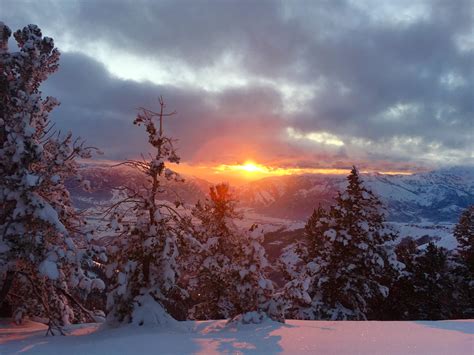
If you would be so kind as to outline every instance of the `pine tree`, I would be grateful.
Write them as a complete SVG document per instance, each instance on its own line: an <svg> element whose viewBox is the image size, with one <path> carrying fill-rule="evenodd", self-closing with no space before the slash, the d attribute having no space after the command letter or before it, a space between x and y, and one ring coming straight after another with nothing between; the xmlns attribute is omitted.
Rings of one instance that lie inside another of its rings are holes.
<svg viewBox="0 0 474 355"><path fill-rule="evenodd" d="M397 254L400 261L406 266L398 279L393 283L390 294L384 303L380 305L380 312L386 313L383 319L396 320L434 320L458 318L462 313L460 301L459 287L455 286L457 282L449 260L447 250L437 246L431 242L425 247L418 247L414 241L410 240L397 247Z"/></svg>
<svg viewBox="0 0 474 355"><path fill-rule="evenodd" d="M463 266L466 278L474 279L474 205L467 208L462 214L458 223L455 227L454 231L454 235L458 243L457 252L457 261Z"/></svg>
<svg viewBox="0 0 474 355"><path fill-rule="evenodd" d="M286 318L303 319L316 319L315 309L311 305L312 301L316 294L317 290L317 275L325 261L326 254L331 250L330 246L325 238L320 237L329 227L330 220L328 212L320 206L312 212L312 214L306 224L304 230L304 242L295 244L285 249L280 259L280 268L286 281L282 291L282 301Z"/></svg>
<svg viewBox="0 0 474 355"><path fill-rule="evenodd" d="M456 265L455 272L458 277L458 281L457 281L460 292L459 302L463 305L463 311L459 316L470 318L474 317L474 206L469 206L462 214L457 225L455 226L454 235L458 243L454 259Z"/></svg>
<svg viewBox="0 0 474 355"><path fill-rule="evenodd" d="M402 263L405 267L400 274L398 278L394 278L390 288L390 292L388 297L380 300L380 303L375 307L377 311L373 319L382 320L411 320L416 319L418 308L416 300L417 298L414 285L414 277L417 266L417 259L422 253L415 241L411 237L398 244L395 250L398 261Z"/></svg>
<svg viewBox="0 0 474 355"><path fill-rule="evenodd" d="M308 251L299 284L302 291L301 301L305 302L306 306L299 306L299 314L311 319L352 319L359 320L366 319L371 310L370 302L378 297L386 297L389 291L383 275L395 273L394 266L401 267L397 262L391 244L395 236L385 225L380 201L371 191L365 188L355 166L348 177L348 185L346 191L339 194L334 205L327 212L321 209L316 210L306 226L305 230Z"/></svg>
<svg viewBox="0 0 474 355"><path fill-rule="evenodd" d="M453 300L455 289L448 261L447 251L443 248L437 246L430 241L425 251L418 256L415 260L414 270L411 280L414 289L415 295L414 299L406 300L414 305L411 317L413 319L424 319L429 320L450 319L454 312L454 307Z"/></svg>
<svg viewBox="0 0 474 355"><path fill-rule="evenodd" d="M90 158L91 150L78 140L73 141L70 133L65 136L54 133L48 115L58 104L57 99L50 97L42 98L39 88L42 82L58 69L59 54L51 38L43 37L40 29L32 24L14 33L20 51L12 53L8 51L8 40L12 31L0 22L0 210L0 304L6 300L14 307L15 317L19 321L27 315L45 317L49 324L49 331L54 335L55 330L62 332L62 327L74 320L93 320L91 315L72 294L73 289L80 288L84 294L96 288L103 289L104 283L88 274L86 269L91 266L93 254L103 251L90 244L90 236L85 229L85 221L72 205L69 194L64 184L66 179L81 179L75 158Z"/></svg>
<svg viewBox="0 0 474 355"><path fill-rule="evenodd" d="M118 233L109 250L111 263L107 267L112 286L108 296L107 307L109 311L108 318L110 322L131 322L138 325L149 324L160 324L174 321L169 313L181 299L187 297L186 291L179 284L185 248L193 241L181 226L183 221L177 209L181 203L177 201L174 205L158 202L160 194L164 192L163 181L183 182L179 175L166 167L167 163L180 163L171 139L163 134L163 119L175 113L164 113L165 105L161 97L159 113L147 109L141 108L133 124L145 126L149 142L155 151L149 160L130 160L120 164L141 172L145 179L145 183L136 186L126 185L120 190L126 196L108 209L111 215L111 225ZM156 127L155 118L159 119L159 127Z"/></svg>
<svg viewBox="0 0 474 355"><path fill-rule="evenodd" d="M241 321L245 323L259 323L267 316L277 320L282 320L278 307L273 298L274 286L267 276L268 264L262 242L263 236L255 225L248 231L243 231L235 225L234 220L242 217L236 210L236 202L233 198L228 185L220 184L210 188L210 198L203 203L198 202L193 211L193 216L198 222L196 228L196 237L202 246L199 258L196 262L196 269L190 282L197 301L191 311L191 317L197 319L210 319L229 318Z"/></svg>

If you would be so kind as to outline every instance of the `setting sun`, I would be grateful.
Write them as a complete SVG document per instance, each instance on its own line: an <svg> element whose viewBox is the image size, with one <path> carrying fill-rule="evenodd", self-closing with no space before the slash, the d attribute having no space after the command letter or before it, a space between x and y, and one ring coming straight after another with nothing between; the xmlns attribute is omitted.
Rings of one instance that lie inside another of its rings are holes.
<svg viewBox="0 0 474 355"><path fill-rule="evenodd" d="M279 176L301 174L326 174L330 175L337 174L347 174L348 169L336 169L328 168L330 169L318 168L292 168L269 166L258 163L251 160L247 160L242 164L235 164L231 165L227 164L222 164L213 168L215 174L228 176L231 175L235 178L241 177L245 180L255 180L266 177L273 176Z"/></svg>
<svg viewBox="0 0 474 355"><path fill-rule="evenodd" d="M231 171L249 173L260 173L267 174L271 172L271 169L260 164L255 163L252 161L248 160L244 162L246 163L233 165L222 164L216 167L215 170L222 172L227 171Z"/></svg>
<svg viewBox="0 0 474 355"><path fill-rule="evenodd" d="M247 172L261 172L266 170L264 167L253 164L255 163L250 162L246 162L244 165L240 166L240 169Z"/></svg>

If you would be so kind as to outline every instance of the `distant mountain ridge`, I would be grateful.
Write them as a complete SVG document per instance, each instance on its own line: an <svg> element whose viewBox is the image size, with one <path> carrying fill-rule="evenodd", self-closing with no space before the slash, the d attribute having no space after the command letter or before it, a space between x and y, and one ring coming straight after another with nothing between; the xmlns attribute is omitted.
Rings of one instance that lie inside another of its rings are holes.
<svg viewBox="0 0 474 355"><path fill-rule="evenodd" d="M457 220L461 211L468 206L474 203L474 168L452 168L411 175L396 175L366 174L362 175L365 185L379 196L387 209L389 220L400 222L420 222L424 220L435 222L452 222ZM331 204L338 191L342 191L346 186L346 177L337 175L293 175L282 177L273 177L253 182L243 187L240 191L240 197L243 203L252 207L261 214L292 219L305 219L318 204L325 206Z"/></svg>
<svg viewBox="0 0 474 355"><path fill-rule="evenodd" d="M366 186L380 196L387 209L388 220L399 222L456 222L462 210L469 205L474 204L474 167L456 167L409 175L362 174ZM338 191L342 191L346 184L346 177L339 175L293 175L264 178L233 189L242 206L251 208L262 215L297 220L306 220L317 205L327 206L332 203ZM90 166L83 166L82 175L91 182L93 192L89 193L80 190L76 184L70 184L71 192L75 202L80 207L88 207L99 201L107 201L113 197L112 190L121 185L141 182L142 177L130 169ZM184 183L169 183L167 192L163 194L163 199L173 201L178 197L189 205L206 198L211 183L195 177L186 177Z"/></svg>

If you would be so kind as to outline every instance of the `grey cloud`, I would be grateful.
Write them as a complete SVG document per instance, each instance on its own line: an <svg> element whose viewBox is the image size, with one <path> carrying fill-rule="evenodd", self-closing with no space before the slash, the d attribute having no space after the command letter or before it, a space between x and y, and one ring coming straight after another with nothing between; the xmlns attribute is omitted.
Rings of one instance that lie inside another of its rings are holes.
<svg viewBox="0 0 474 355"><path fill-rule="evenodd" d="M218 93L211 93L200 90L183 89L167 86L161 86L150 83L139 83L115 78L108 73L103 65L84 55L66 53L61 56L61 68L45 84L43 88L44 93L58 98L62 103L52 114L53 119L61 130L72 129L74 133L86 139L92 144L104 150L108 158L113 159L134 156L147 150L147 143L143 130L131 125L138 107L157 108L157 96L163 96L170 111L177 111L176 117L171 117L166 124L170 134L179 138L179 148L185 160L209 160L211 156L196 156L202 147L217 138L225 137L232 143L250 141L252 146L264 146L273 142L281 121L273 111L282 104L277 92L268 87L255 87L238 90L232 89ZM217 154L216 146L209 146L202 154ZM238 147L228 147L235 150L234 155L238 156Z"/></svg>
<svg viewBox="0 0 474 355"><path fill-rule="evenodd" d="M317 146L289 145L279 139L287 124L303 131L325 131L339 136L347 142L354 137L381 144L395 137L420 137L423 144L409 148L406 156L402 157L389 150L375 153L367 152L368 157L397 161L404 159L415 161L417 156L427 153L429 143L439 143L442 149L464 152L469 162L469 151L473 152L474 110L474 51L460 51L456 45L457 37L473 32L473 2L468 0L419 2L428 8L427 15L408 24L376 21L369 11L377 12L378 3L368 10L357 7L350 1L309 1L291 2L259 1L89 1L63 2L49 1L35 2L0 0L1 13L6 14L5 22L17 27L33 22L56 33L67 33L79 47L89 41L104 43L144 57L162 57L184 63L192 69L211 67L224 55L229 53L240 58L239 72L261 79L286 81L295 85L309 85L321 82L326 83L299 113L284 114L281 93L275 87L259 84L233 88L217 93L210 93L196 88L163 86L120 80L109 75L101 64L79 55L65 54L62 59L61 70L47 85L64 103L55 115L64 117L64 126L70 125L83 135L99 141L105 137L117 156L134 153L146 147L140 145L140 135L128 126L138 105L153 107L157 94L165 96L170 108L179 110L179 118L170 122L170 130L181 138L183 156L200 160L196 152L216 136L246 143L253 148L275 146L274 157L304 154L320 159ZM382 113L399 104L408 104L418 108L397 119L384 118ZM451 72L466 80L464 85L448 88L440 79ZM210 148L203 148L202 155L209 154ZM108 141L125 140L126 145ZM355 159L348 150L348 159ZM114 122L109 128L105 122Z"/></svg>

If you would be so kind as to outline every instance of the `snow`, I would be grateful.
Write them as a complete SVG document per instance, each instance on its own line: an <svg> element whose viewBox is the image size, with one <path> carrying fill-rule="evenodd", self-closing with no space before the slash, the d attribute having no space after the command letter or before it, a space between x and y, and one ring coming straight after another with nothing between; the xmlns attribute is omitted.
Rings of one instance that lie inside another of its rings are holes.
<svg viewBox="0 0 474 355"><path fill-rule="evenodd" d="M273 232L281 230L292 231L297 229L304 228L306 221L297 221L288 219L278 218L267 216L257 213L251 208L238 208L238 211L243 214L244 218L240 220L235 220L234 223L239 227L243 229L249 229L253 224L257 224L262 232L265 233Z"/></svg>
<svg viewBox="0 0 474 355"><path fill-rule="evenodd" d="M66 233L66 229L59 219L58 213L57 212L50 204L45 201L41 201L44 202L41 204L37 202L39 206L36 209L34 213L35 215L36 216L44 221L49 223L57 228L59 232Z"/></svg>
<svg viewBox="0 0 474 355"><path fill-rule="evenodd" d="M40 273L52 280L55 280L59 278L59 271L56 263L50 260L46 259L39 265L39 269Z"/></svg>
<svg viewBox="0 0 474 355"><path fill-rule="evenodd" d="M146 295L136 298L140 306L136 305L132 315L132 321L134 325L143 325L150 326L163 325L167 325L168 328L177 326L178 322L171 317L163 308L160 304L155 301L150 295Z"/></svg>
<svg viewBox="0 0 474 355"><path fill-rule="evenodd" d="M401 223L391 222L387 224L394 228L399 233L399 237L398 241L402 240L405 237L410 237L416 240L425 236L429 237L439 247L443 247L449 250L453 250L457 248L457 242L453 234L453 231L455 224L449 223L434 223L428 222L412 224L414 223Z"/></svg>
<svg viewBox="0 0 474 355"><path fill-rule="evenodd" d="M32 174L26 174L25 177L26 182L26 186L33 187L38 185L40 180L40 178L38 175Z"/></svg>
<svg viewBox="0 0 474 355"><path fill-rule="evenodd" d="M126 326L119 328L109 328L97 324L75 325L67 328L68 336L45 337L46 325L29 321L19 326L5 320L0 322L0 354L22 353L29 354L146 354L164 353L169 354L217 354L222 353L245 354L273 354L277 353L292 354L472 354L474 343L474 320L444 321L369 322L332 321L306 321L288 320L286 324L276 323L268 320L261 324L229 324L225 320L217 321L182 322L182 327L162 327L154 328L134 326Z"/></svg>
<svg viewBox="0 0 474 355"><path fill-rule="evenodd" d="M337 235L337 233L334 229L330 229L326 231L325 231L323 235L328 238L332 241L334 241Z"/></svg>

